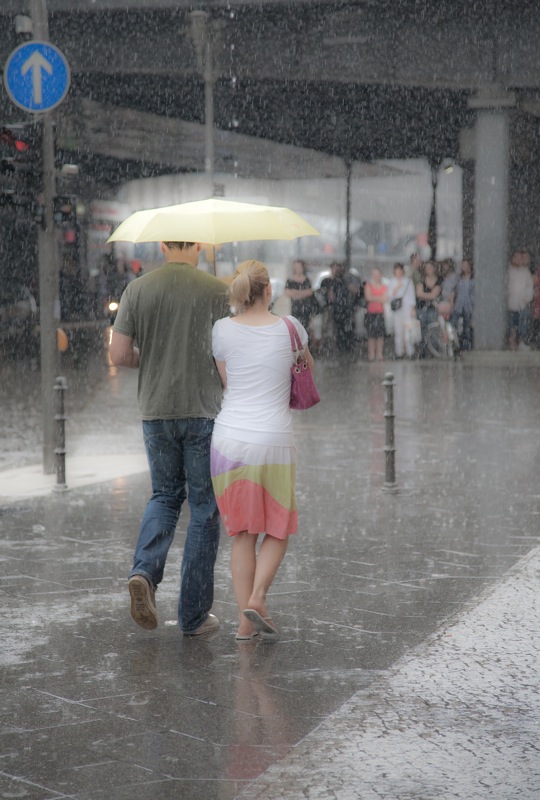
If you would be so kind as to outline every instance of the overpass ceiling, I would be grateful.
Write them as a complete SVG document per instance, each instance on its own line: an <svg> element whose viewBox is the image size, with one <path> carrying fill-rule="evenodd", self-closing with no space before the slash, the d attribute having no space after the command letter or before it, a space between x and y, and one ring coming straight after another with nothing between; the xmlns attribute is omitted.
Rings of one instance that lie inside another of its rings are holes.
<svg viewBox="0 0 540 800"><path fill-rule="evenodd" d="M141 177L178 172L204 172L205 142L205 125L155 114L100 103L94 100L83 99L68 113L59 118L57 128L57 145L65 155L90 153L102 159L104 175L114 159L124 163L123 178ZM334 178L344 178L347 172L346 164L342 158L313 150L229 131L216 129L214 137L216 173L233 173L242 178L257 177L269 179ZM357 162L353 166L353 176L358 178L404 174L404 169L379 161L367 163Z"/></svg>
<svg viewBox="0 0 540 800"><path fill-rule="evenodd" d="M286 85L277 80L246 80L231 86L230 81L218 81L214 94L216 127L222 131L266 139L279 143L318 150L326 154L363 161L431 155L458 157L458 132L472 119L465 94L458 92L390 87L349 86L288 81ZM181 81L142 74L136 79L102 75L84 75L74 92L81 98L91 98L102 104L112 104L165 118L180 119L187 123L203 124L204 120L204 90L197 78Z"/></svg>
<svg viewBox="0 0 540 800"><path fill-rule="evenodd" d="M515 90L529 116L538 108L540 19L536 3L506 0L477 3L466 0L363 0L352 2L256 0L211 0L203 4L215 29L213 51L216 61L215 122L220 140L216 152L232 170L231 144L236 136L236 151L248 153L253 166L258 146L261 164L270 155L261 140L282 144L283 166L291 162L285 148L293 146L322 153L325 157L366 161L424 156L435 158L459 156L459 132L475 120L467 102L472 92L488 84ZM50 38L67 56L73 74L69 102L58 108L59 129L70 133L63 139L66 151L75 143L74 154L91 161L92 154L118 166L117 180L125 180L125 174L160 174L175 163L177 171L202 168L201 126L204 121L204 86L190 32L189 11L195 4L178 0L98 0L78 5L69 0L48 0ZM163 132L173 125L183 126L181 136L171 134L152 148L151 130ZM3 16L22 12L19 0L3 0L0 11ZM13 33L0 42L1 64L17 43ZM21 113L4 102L2 114L7 121L19 120ZM277 166L278 150L272 156Z"/></svg>

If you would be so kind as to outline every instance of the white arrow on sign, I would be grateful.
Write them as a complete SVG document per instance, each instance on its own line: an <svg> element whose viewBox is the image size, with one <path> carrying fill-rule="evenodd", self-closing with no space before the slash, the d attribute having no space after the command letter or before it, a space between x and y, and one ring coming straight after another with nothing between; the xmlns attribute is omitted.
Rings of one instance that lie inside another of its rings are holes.
<svg viewBox="0 0 540 800"><path fill-rule="evenodd" d="M42 90L42 76L41 71L42 69L50 75L53 73L53 68L49 61L42 56L40 52L36 50L24 63L21 69L21 74L24 75L30 70L32 70L33 94L33 100L36 105L41 104L43 99Z"/></svg>

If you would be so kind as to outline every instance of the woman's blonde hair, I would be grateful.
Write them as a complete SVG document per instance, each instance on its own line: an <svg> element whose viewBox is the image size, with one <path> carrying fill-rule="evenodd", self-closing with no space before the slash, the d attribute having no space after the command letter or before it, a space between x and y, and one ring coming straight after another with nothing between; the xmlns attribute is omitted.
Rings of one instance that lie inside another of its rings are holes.
<svg viewBox="0 0 540 800"><path fill-rule="evenodd" d="M263 296L267 286L270 282L268 270L262 262L252 259L243 262L238 266L232 280L229 291L231 306L238 313L252 306L256 300Z"/></svg>

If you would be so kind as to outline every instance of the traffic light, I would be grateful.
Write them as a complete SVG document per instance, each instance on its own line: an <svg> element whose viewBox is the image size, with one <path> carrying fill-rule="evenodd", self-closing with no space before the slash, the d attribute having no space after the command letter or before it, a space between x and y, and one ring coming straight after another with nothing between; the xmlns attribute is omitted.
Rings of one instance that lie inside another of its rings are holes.
<svg viewBox="0 0 540 800"><path fill-rule="evenodd" d="M22 125L0 127L0 206L13 208L30 209L34 206L39 188L40 174L40 156L34 129Z"/></svg>

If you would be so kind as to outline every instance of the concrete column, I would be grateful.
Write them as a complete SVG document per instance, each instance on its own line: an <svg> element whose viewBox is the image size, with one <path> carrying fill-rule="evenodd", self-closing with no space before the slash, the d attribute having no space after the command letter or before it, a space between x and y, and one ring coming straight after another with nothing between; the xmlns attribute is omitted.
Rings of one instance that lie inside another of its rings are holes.
<svg viewBox="0 0 540 800"><path fill-rule="evenodd" d="M504 348L506 321L506 274L508 262L508 199L509 177L509 128L508 113L498 102L499 107L479 108L476 122L474 255L476 294L475 321L475 348L482 350L499 350Z"/></svg>

